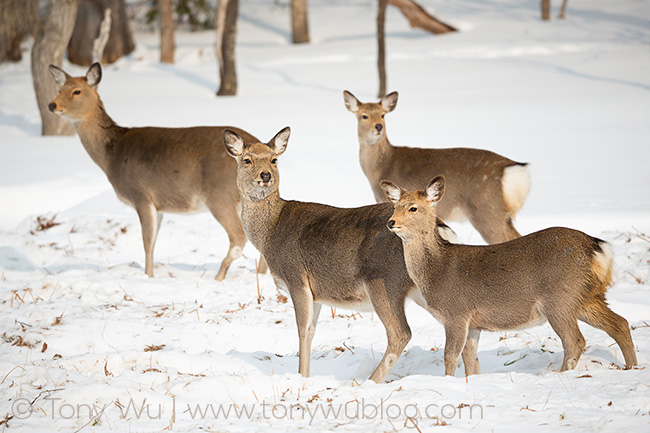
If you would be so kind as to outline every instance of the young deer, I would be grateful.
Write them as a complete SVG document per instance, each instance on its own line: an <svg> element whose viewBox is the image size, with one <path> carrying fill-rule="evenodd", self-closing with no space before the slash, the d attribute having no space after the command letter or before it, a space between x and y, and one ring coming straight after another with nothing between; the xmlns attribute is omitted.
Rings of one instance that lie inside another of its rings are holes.
<svg viewBox="0 0 650 433"><path fill-rule="evenodd" d="M279 194L279 173L276 158L285 151L290 134L289 127L282 129L269 143L247 143L238 133L228 130L224 131L224 140L227 150L237 161L237 182L242 200L242 222L249 239L264 256L278 288L288 291L294 304L299 340L299 373L309 377L311 343L315 332L317 319L323 303L344 308L375 311L385 327L388 340L387 351L369 379L380 383L396 362L411 336L404 309L405 299L410 297L423 307L425 302L407 272L401 242L385 228L393 207L388 203L345 209L320 204L283 200ZM439 229L444 232L445 226L441 222Z"/></svg>
<svg viewBox="0 0 650 433"><path fill-rule="evenodd" d="M578 327L578 319L609 334L618 344L623 353L627 366L635 366L637 361L628 323L625 319L610 310L605 300L605 293L611 281L613 255L611 248L606 242L575 230L557 227L543 230L505 243L485 246L470 246L450 243L442 239L435 230L430 230L428 225L437 218L437 210L445 189L445 177L437 176L421 191L406 191L388 181L382 181L381 186L394 206L394 212L387 224L389 229L398 235L403 242L406 265L409 274L420 289L432 314L440 320L445 328L446 338L444 357L446 375L453 375L461 352L467 375L480 373L477 351L479 329L492 331L530 327L548 321L562 341L564 356L560 371L575 368L585 346L585 341Z"/></svg>
<svg viewBox="0 0 650 433"><path fill-rule="evenodd" d="M507 241L521 236L513 226L513 218L523 205L530 188L530 176L525 164L516 162L489 151L465 148L431 149L392 146L387 137L384 115L395 110L399 93L394 92L385 96L377 103L361 103L351 92L343 91L344 99L347 109L356 115L358 122L358 134L360 145L360 160L361 166L370 184L377 202L386 202L385 197L379 184L382 179L389 179L411 189L416 189L430 180L433 174L443 174L448 181L447 200L439 205L438 216L445 221L468 219L488 244Z"/></svg>
<svg viewBox="0 0 650 433"><path fill-rule="evenodd" d="M120 127L108 116L96 89L102 77L101 66L97 62L89 68L85 77L72 77L56 66L50 65L50 71L59 87L59 94L49 105L49 110L72 121L84 147L92 159L105 173L119 199L135 208L140 220L145 253L145 273L153 278L153 252L163 213L190 213L208 209L227 232L230 243L229 251L216 276L216 280L223 280L232 261L241 256L246 239L238 212L240 200L236 184L236 164L227 155L223 146L223 127L164 128L156 127L130 128ZM256 138L243 130L228 127L237 130L248 142L257 142ZM262 272L266 266L263 262Z"/></svg>

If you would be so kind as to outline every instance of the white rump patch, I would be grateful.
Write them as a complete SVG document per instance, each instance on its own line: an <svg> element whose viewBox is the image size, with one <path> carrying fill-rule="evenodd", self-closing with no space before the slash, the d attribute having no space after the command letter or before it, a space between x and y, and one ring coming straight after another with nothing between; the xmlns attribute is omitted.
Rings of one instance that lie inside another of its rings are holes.
<svg viewBox="0 0 650 433"><path fill-rule="evenodd" d="M506 206L513 216L521 209L530 190L530 174L527 167L522 165L514 165L505 168L502 183L504 198Z"/></svg>
<svg viewBox="0 0 650 433"><path fill-rule="evenodd" d="M610 245L606 242L602 242L598 244L602 250L601 252L596 252L594 258L592 265L592 271L597 279L602 282L607 283L611 280L611 275L613 264L614 253Z"/></svg>

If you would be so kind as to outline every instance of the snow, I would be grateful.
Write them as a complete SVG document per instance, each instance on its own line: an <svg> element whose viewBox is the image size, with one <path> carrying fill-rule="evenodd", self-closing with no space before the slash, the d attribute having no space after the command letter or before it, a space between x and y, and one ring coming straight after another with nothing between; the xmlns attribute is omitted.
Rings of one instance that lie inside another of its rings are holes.
<svg viewBox="0 0 650 433"><path fill-rule="evenodd" d="M539 21L539 1L501 0L422 1L423 5L463 31L438 37L413 29L394 7L387 14L388 89L401 92L396 110L387 116L388 136L394 144L427 147L473 146L488 149L531 164L532 190L515 224L523 234L554 225L570 226L611 242L615 254L616 278L607 295L611 308L629 320L640 366L624 372L619 347L602 331L580 324L588 345L575 370L561 373L562 345L548 324L525 330L482 334L479 350L482 374L465 378L461 367L453 378L443 376L444 331L439 323L412 303L406 309L414 336L383 385L366 381L387 346L383 326L374 314L323 308L312 348L310 379L298 376L298 341L291 301L283 302L269 275L255 276L256 251L249 243L222 283L213 279L228 248L226 232L207 214L165 217L155 251L155 279L145 277L139 224L135 212L118 201L103 173L87 156L77 137L41 137L28 60L0 66L0 426L6 431L232 431L432 431L436 425L447 431L647 431L650 420L650 193L650 53L650 0L571 0L565 20ZM341 92L347 88L363 101L376 100L375 1L366 0L309 1L312 44L295 46L289 42L289 8L275 1L241 0L237 51L239 90L237 97L216 98L217 78L212 32L177 33L176 65L160 65L157 34L136 34L137 52L106 67L99 89L109 114L122 126L238 125L266 141L287 124L293 128L288 150L280 159L282 197L351 207L373 203L372 192L359 166L355 119L345 108ZM482 242L470 225L451 223L464 243ZM86 69L63 63L71 75L83 75ZM59 223L40 231L40 224Z"/></svg>

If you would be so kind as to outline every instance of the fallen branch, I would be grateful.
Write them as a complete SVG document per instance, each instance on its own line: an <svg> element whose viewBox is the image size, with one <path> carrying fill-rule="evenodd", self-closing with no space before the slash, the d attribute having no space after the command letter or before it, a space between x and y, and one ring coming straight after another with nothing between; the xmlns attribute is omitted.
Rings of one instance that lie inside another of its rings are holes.
<svg viewBox="0 0 650 433"><path fill-rule="evenodd" d="M388 3L400 9L400 10L409 21L412 28L419 28L434 34L441 34L458 31L452 26L441 21L427 12L423 7L411 0L388 0Z"/></svg>

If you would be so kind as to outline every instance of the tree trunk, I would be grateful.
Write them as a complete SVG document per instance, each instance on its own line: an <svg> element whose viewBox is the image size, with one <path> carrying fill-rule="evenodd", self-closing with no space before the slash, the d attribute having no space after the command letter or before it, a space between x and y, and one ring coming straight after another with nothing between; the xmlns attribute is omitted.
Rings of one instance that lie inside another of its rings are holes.
<svg viewBox="0 0 650 433"><path fill-rule="evenodd" d="M114 62L121 57L130 53L135 49L135 45L129 24L124 0L79 0L79 9L68 49L68 58L72 63L87 67L92 64L93 41L97 38L100 32L100 27L106 9L111 9L111 25L109 38L102 56L101 62L105 64Z"/></svg>
<svg viewBox="0 0 650 433"><path fill-rule="evenodd" d="M52 114L48 109L48 104L58 93L56 84L49 71L49 65L53 64L60 67L62 63L63 57L70 38L77 10L78 0L47 0L39 25L32 51L32 78L42 122L42 135L74 135L76 129L70 122L57 115Z"/></svg>
<svg viewBox="0 0 650 433"><path fill-rule="evenodd" d="M7 61L18 61L22 59L21 44L23 39L34 34L38 23L38 0L0 0L0 63Z"/></svg>
<svg viewBox="0 0 650 433"><path fill-rule="evenodd" d="M161 54L160 61L163 63L174 64L174 59L175 44L174 39L174 26L172 12L172 0L158 0L159 8L160 29L161 45Z"/></svg>
<svg viewBox="0 0 650 433"><path fill-rule="evenodd" d="M239 0L219 0L217 8L217 46L216 48L219 66L220 80L220 86L217 92L218 96L236 95L237 91L237 83L235 54L236 28L238 12Z"/></svg>
<svg viewBox="0 0 650 433"><path fill-rule="evenodd" d="M292 0L291 8L292 16L292 26L293 42L294 44L303 43L309 43L308 13L307 0Z"/></svg>
<svg viewBox="0 0 650 433"><path fill-rule="evenodd" d="M386 95L386 80L385 57L385 15L387 4L387 0L379 0L377 20L378 55L379 88L378 97L381 98Z"/></svg>
<svg viewBox="0 0 650 433"><path fill-rule="evenodd" d="M110 28L112 23L112 19L111 17L112 13L110 8L105 10L103 19L100 25L100 29L98 37L93 41L92 59L91 63L101 62L108 40L110 36Z"/></svg>
<svg viewBox="0 0 650 433"><path fill-rule="evenodd" d="M550 0L541 0L541 19L546 21L550 20Z"/></svg>
<svg viewBox="0 0 650 433"><path fill-rule="evenodd" d="M409 21L411 27L416 27L435 34L441 34L458 31L452 26L441 21L435 17L427 13L426 10L412 0L388 0L388 3L399 8L401 11Z"/></svg>
<svg viewBox="0 0 650 433"><path fill-rule="evenodd" d="M566 5L567 7L568 0L563 0L558 17L558 18L563 19L565 19Z"/></svg>

